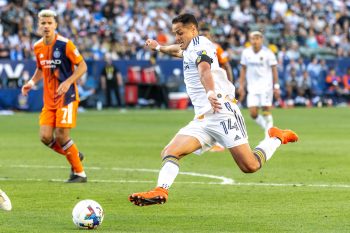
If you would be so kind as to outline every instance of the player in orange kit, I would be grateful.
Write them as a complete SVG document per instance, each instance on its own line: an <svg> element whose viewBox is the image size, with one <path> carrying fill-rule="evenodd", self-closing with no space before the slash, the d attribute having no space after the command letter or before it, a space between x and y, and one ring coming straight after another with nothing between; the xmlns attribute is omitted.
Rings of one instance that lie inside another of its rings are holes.
<svg viewBox="0 0 350 233"><path fill-rule="evenodd" d="M76 126L76 121L79 98L76 81L86 72L87 68L85 61L73 43L55 32L57 28L57 14L51 10L43 10L38 13L39 21L39 30L43 37L34 44L34 49L37 65L35 72L31 79L22 88L22 94L27 95L34 85L42 78L44 83L44 93L43 98L44 102L44 106L40 115L40 138L43 143L55 151L65 156L71 165L72 169L71 175L66 182L71 183L78 183L87 182L87 178L81 162L83 155L79 152L77 147L70 137L70 129Z"/></svg>

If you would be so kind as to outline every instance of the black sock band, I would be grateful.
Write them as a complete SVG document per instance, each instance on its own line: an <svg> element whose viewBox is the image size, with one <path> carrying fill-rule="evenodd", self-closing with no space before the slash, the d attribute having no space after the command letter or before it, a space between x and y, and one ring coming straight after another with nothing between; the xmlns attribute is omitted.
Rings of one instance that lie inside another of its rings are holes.
<svg viewBox="0 0 350 233"><path fill-rule="evenodd" d="M170 162L178 166L179 168L179 162L178 164L179 159L175 156L171 155L166 155L168 156L163 157L162 162L162 167L166 164L164 163Z"/></svg>

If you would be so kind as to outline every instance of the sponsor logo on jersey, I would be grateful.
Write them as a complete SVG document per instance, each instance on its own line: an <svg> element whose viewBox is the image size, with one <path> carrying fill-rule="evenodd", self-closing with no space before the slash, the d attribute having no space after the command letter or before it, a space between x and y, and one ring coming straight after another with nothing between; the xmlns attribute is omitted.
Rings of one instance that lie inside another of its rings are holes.
<svg viewBox="0 0 350 233"><path fill-rule="evenodd" d="M60 65L61 64L61 60L57 59L55 60L42 60L40 61L40 65L44 67L42 68L56 68L56 65Z"/></svg>

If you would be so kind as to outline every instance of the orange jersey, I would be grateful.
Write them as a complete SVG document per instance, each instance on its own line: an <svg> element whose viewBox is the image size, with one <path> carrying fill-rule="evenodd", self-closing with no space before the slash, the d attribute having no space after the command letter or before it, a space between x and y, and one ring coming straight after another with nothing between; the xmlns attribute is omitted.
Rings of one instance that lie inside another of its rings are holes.
<svg viewBox="0 0 350 233"><path fill-rule="evenodd" d="M51 109L56 109L65 106L74 101L79 101L78 89L76 83L70 86L69 90L63 96L57 96L57 90L60 84L69 78L74 73L74 65L80 63L83 59L73 42L57 34L54 40L50 45L45 45L42 38L34 44L34 51L36 58L37 68L41 70L44 78L44 97L43 95L44 107Z"/></svg>
<svg viewBox="0 0 350 233"><path fill-rule="evenodd" d="M221 66L227 62L228 62L228 58L226 53L219 44L214 43L216 47L216 49L218 61L220 65Z"/></svg>

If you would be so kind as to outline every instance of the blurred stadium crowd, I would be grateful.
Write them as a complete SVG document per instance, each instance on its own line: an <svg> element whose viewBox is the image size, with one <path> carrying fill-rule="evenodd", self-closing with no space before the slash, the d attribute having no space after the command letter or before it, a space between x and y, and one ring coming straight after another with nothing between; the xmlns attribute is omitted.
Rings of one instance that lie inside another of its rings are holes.
<svg viewBox="0 0 350 233"><path fill-rule="evenodd" d="M338 69L333 70L329 68L324 60L350 57L350 47L349 27L350 19L350 0L344 0L199 0L144 1L140 0L129 1L125 0L102 0L98 1L84 0L57 0L53 1L41 0L0 0L0 59L22 60L32 58L33 54L31 50L33 44L39 37L37 30L37 14L39 10L46 8L55 9L58 14L59 33L73 40L86 60L102 60L106 55L114 60L121 59L128 59L149 60L153 54L143 48L145 38L154 38L162 44L168 44L174 42L174 37L171 32L171 21L173 17L182 12L191 12L196 16L201 25L210 26L214 40L224 48L232 64L236 79L238 76L240 55L243 48L249 45L248 38L248 32L252 30L263 30L265 38L265 43L276 55L280 64L280 76L286 99L301 95L320 96L323 92L334 95L347 97L350 90L350 70L347 75L344 68L341 74ZM161 55L157 58L167 58L166 55Z"/></svg>

